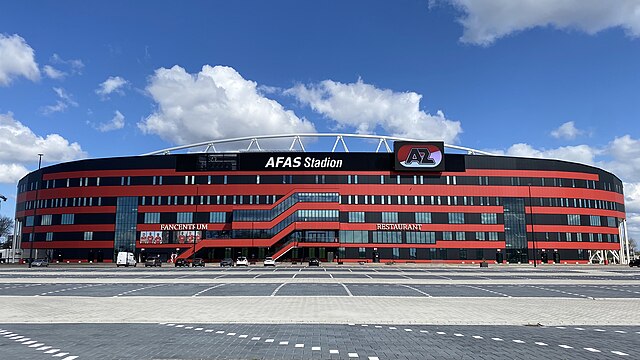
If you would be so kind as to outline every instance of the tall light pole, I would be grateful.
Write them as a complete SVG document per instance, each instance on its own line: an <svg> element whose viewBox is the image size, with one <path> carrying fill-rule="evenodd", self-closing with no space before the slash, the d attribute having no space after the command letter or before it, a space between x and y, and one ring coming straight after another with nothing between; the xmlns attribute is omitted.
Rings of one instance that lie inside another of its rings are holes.
<svg viewBox="0 0 640 360"><path fill-rule="evenodd" d="M32 224L30 236L30 245L29 262L28 267L30 268L32 267L33 249L33 245L35 234L36 212L37 214L38 197L40 185L40 176L39 172L41 168L41 164L43 153L38 153L39 158L38 163L38 173L36 179L36 189L34 205L33 219Z"/></svg>
<svg viewBox="0 0 640 360"><path fill-rule="evenodd" d="M528 184L529 205L530 211L531 227L531 231L533 247L533 260L534 268L537 267L537 255L535 235L534 228L534 220L532 208L531 183Z"/></svg>

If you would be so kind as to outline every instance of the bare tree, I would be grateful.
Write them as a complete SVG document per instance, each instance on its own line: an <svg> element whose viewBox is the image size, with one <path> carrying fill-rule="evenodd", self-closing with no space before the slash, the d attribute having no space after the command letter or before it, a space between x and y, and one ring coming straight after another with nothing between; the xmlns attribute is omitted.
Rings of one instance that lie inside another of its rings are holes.
<svg viewBox="0 0 640 360"><path fill-rule="evenodd" d="M640 252L640 249L638 248L636 240L633 238L629 238L628 240L629 244L630 254L632 255L637 253Z"/></svg>
<svg viewBox="0 0 640 360"><path fill-rule="evenodd" d="M13 226L14 222L12 218L5 216L0 216L0 236L5 236L10 235L13 229Z"/></svg>

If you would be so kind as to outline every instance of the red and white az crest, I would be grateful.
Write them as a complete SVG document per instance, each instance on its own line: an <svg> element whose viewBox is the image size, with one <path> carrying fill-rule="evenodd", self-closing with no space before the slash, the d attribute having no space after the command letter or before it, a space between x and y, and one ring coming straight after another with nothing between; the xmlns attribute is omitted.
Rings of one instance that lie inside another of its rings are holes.
<svg viewBox="0 0 640 360"><path fill-rule="evenodd" d="M419 143L397 142L394 143L395 151L395 156L396 170L416 170L425 169L442 171L443 167L444 151L443 153L444 143L436 143L432 142L426 143Z"/></svg>

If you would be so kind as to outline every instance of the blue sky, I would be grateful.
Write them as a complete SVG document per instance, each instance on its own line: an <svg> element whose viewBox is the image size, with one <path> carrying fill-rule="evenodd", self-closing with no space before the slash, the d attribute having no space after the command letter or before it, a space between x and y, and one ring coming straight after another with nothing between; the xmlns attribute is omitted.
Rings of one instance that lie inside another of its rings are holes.
<svg viewBox="0 0 640 360"><path fill-rule="evenodd" d="M37 166L37 152L44 152L44 165L79 158L138 154L182 144L210 139L287 132L360 132L431 139L509 155L559 158L602 166L624 180L632 232L640 235L640 89L640 14L640 0L621 0L613 3L596 0L530 1L505 0L363 1L286 1L77 1L3 2L0 13L0 151L0 193L9 197L0 213L13 216L16 180Z"/></svg>

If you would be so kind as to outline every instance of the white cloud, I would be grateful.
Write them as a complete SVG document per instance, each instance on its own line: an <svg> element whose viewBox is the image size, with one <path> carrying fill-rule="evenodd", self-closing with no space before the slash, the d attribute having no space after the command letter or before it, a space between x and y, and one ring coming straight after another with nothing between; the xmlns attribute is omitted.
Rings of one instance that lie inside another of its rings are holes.
<svg viewBox="0 0 640 360"><path fill-rule="evenodd" d="M51 63L66 66L72 74L82 74L82 71L85 65L80 59L72 59L66 60L60 57L58 54L54 53L50 60Z"/></svg>
<svg viewBox="0 0 640 360"><path fill-rule="evenodd" d="M364 134L375 133L379 126L386 134L402 137L430 140L443 140L448 143L455 143L462 130L460 122L447 119L441 110L433 115L419 109L422 95L412 92L397 92L387 89L380 89L359 79L354 83L346 84L329 80L325 80L317 84L305 85L299 84L284 92L296 97L300 102L309 106L315 111L330 119L334 120L339 128L353 128L357 133Z"/></svg>
<svg viewBox="0 0 640 360"><path fill-rule="evenodd" d="M54 105L48 105L43 108L42 113L46 115L52 114L52 113L65 111L69 106L78 107L78 102L74 101L71 95L66 92L63 88L54 87L53 90L58 95L58 99Z"/></svg>
<svg viewBox="0 0 640 360"><path fill-rule="evenodd" d="M8 86L17 76L23 76L33 81L37 81L40 76L38 65L35 61L34 51L26 42L23 38L16 34L9 36L4 35L0 33L0 86Z"/></svg>
<svg viewBox="0 0 640 360"><path fill-rule="evenodd" d="M150 79L146 90L157 104L157 110L137 125L145 133L158 135L164 139L176 144L185 144L215 139L271 134L302 132L316 132L313 124L296 116L292 111L285 110L278 102L265 97L258 92L256 83L245 79L232 67L205 65L198 74L189 74L181 67L175 66L170 69L158 68Z"/></svg>
<svg viewBox="0 0 640 360"><path fill-rule="evenodd" d="M4 149L0 153L0 182L10 183L14 183L28 172L27 165L31 165L38 160L37 153L44 153L43 161L50 162L55 162L68 161L85 157L87 155L76 142L71 143L59 134L49 134L43 137L35 134L32 130L15 119L12 113L0 114L0 148Z"/></svg>
<svg viewBox="0 0 640 360"><path fill-rule="evenodd" d="M577 30L590 34L594 34L609 28L619 27L624 29L628 36L635 37L640 36L640 2L636 0L617 0L613 1L593 0L485 0L481 1L471 0L447 0L463 12L465 16L459 19L464 28L464 33L460 39L462 42L486 46L491 44L498 39L515 32L537 27L552 27L560 29Z"/></svg>
<svg viewBox="0 0 640 360"><path fill-rule="evenodd" d="M67 75L66 73L55 68L49 65L44 65L43 70L46 76L52 79L62 79Z"/></svg>
<svg viewBox="0 0 640 360"><path fill-rule="evenodd" d="M108 94L109 95L113 93L116 93L120 95L124 95L123 87L128 84L128 81L121 77L117 76L112 76L99 85L99 88L94 91L104 99L108 98Z"/></svg>
<svg viewBox="0 0 640 360"><path fill-rule="evenodd" d="M556 129L551 132L551 135L555 138L569 140L575 139L577 136L581 135L585 132L575 127L574 121L570 121L564 123Z"/></svg>
<svg viewBox="0 0 640 360"><path fill-rule="evenodd" d="M116 110L115 113L114 117L109 122L105 123L101 123L97 128L98 130L102 132L106 132L121 129L124 127L125 123L125 118L123 114Z"/></svg>
<svg viewBox="0 0 640 360"><path fill-rule="evenodd" d="M599 167L613 173L623 181L627 219L630 236L640 240L640 139L635 139L628 135L615 138L607 144L601 147L592 147L588 145L565 146L553 149L537 149L528 144L521 143L513 145L506 150L494 150L493 153L515 156L558 159L582 163Z"/></svg>

